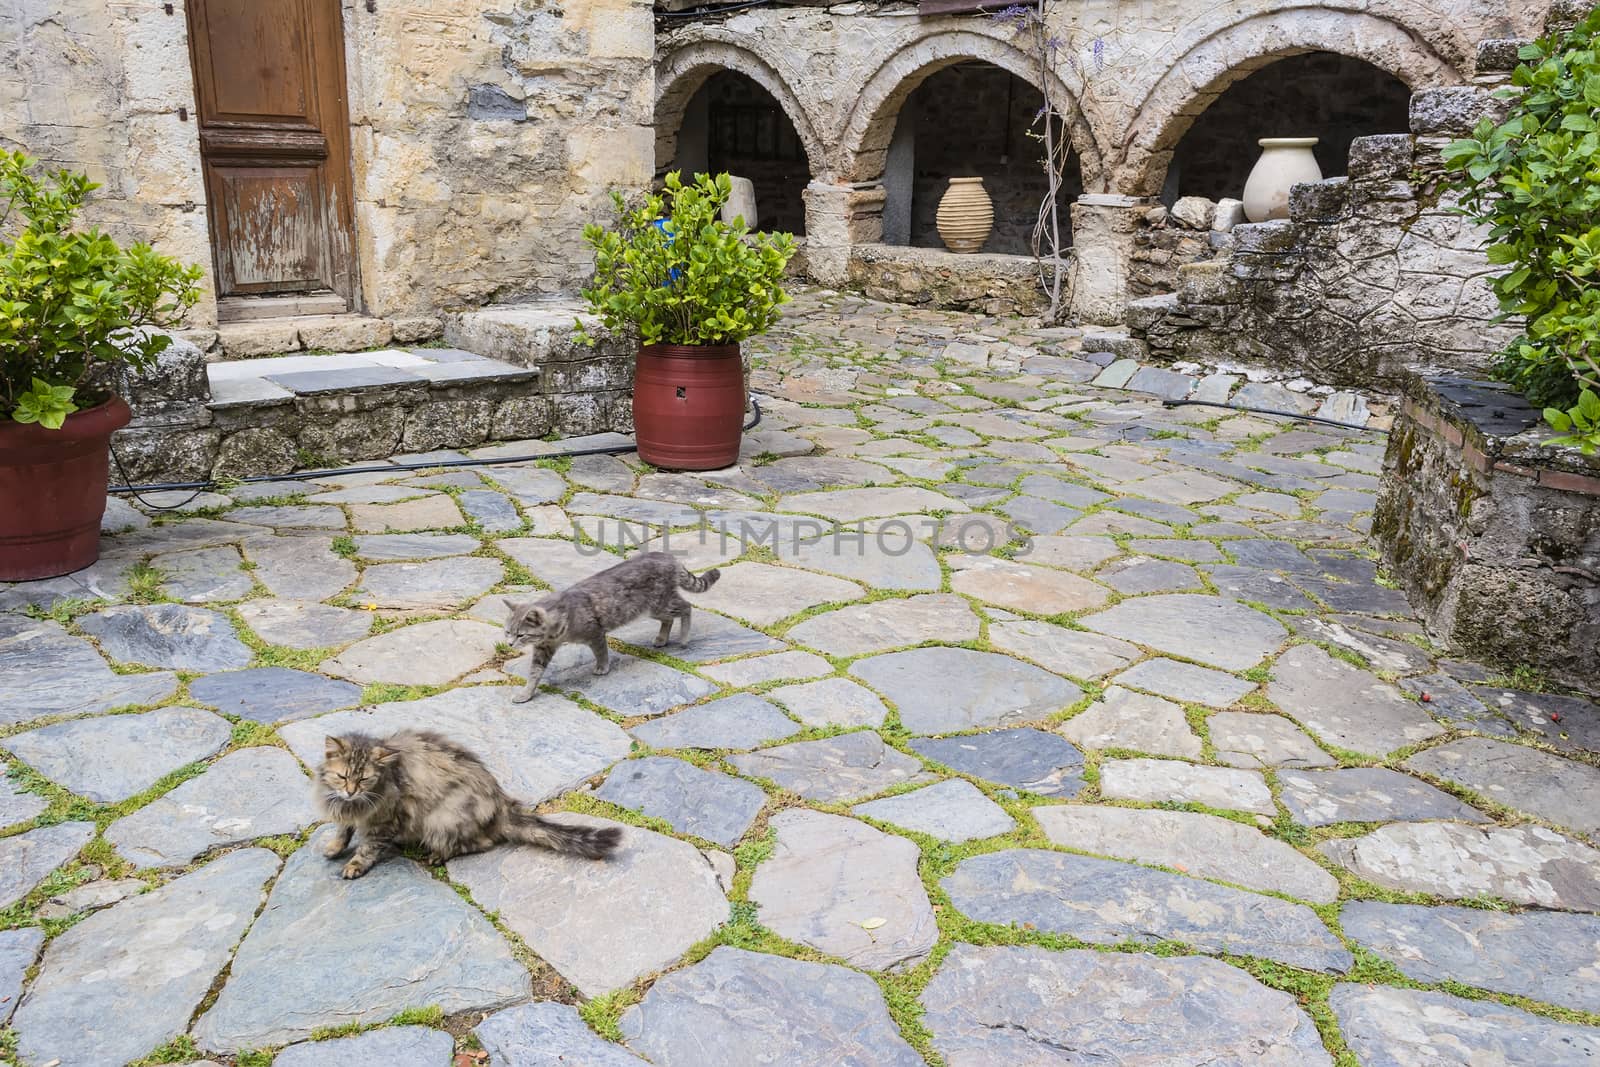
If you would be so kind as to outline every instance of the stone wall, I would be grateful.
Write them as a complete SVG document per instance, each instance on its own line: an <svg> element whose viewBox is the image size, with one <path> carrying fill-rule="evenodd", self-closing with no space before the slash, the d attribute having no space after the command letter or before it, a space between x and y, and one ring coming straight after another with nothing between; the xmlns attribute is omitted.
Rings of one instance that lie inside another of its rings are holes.
<svg viewBox="0 0 1600 1067"><path fill-rule="evenodd" d="M939 249L860 243L851 249L848 280L851 287L876 300L994 315L1007 314L1033 315L1045 311L1049 304L1040 282L1037 264L1032 257L984 253L956 254Z"/></svg>
<svg viewBox="0 0 1600 1067"><path fill-rule="evenodd" d="M401 0L373 5L346 0L343 5L360 284L366 312L391 320L536 293L572 292L590 267L580 227L606 210L609 187L645 185L651 176L653 19L649 4L632 0L574 0L559 7L529 0L471 0L447 5ZM183 4L107 4L100 0L0 0L0 147L25 149L52 165L85 170L103 184L87 215L122 240L150 240L158 249L212 269L209 229L197 145L194 92ZM191 317L197 327L215 323L215 303L209 294Z"/></svg>
<svg viewBox="0 0 1600 1067"><path fill-rule="evenodd" d="M1412 133L1361 138L1353 143L1346 176L1294 187L1288 219L1235 227L1228 256L1179 268L1176 293L1134 301L1128 308L1128 324L1157 360L1242 360L1297 371L1321 383L1394 389L1408 370L1479 369L1518 332L1516 325L1494 323L1499 308L1487 279L1495 273L1481 251L1485 234L1452 212L1453 200L1440 192L1440 147L1498 106L1486 85L1423 91L1412 99Z"/></svg>
<svg viewBox="0 0 1600 1067"><path fill-rule="evenodd" d="M1157 203L1139 211L1137 228L1134 232L1128 283L1129 297L1140 298L1170 292L1176 287L1181 267L1188 263L1201 262L1214 258L1227 240L1226 234L1237 220L1235 216L1240 207L1238 200L1230 198L1222 219L1218 220L1218 204L1204 197L1182 197L1170 207Z"/></svg>
<svg viewBox="0 0 1600 1067"><path fill-rule="evenodd" d="M1428 380L1413 377L1390 439L1372 528L1388 568L1426 620L1432 635L1453 649L1507 669L1530 665L1556 681L1592 692L1600 691L1600 460L1543 443L1552 435L1535 410L1501 386L1452 378Z"/></svg>

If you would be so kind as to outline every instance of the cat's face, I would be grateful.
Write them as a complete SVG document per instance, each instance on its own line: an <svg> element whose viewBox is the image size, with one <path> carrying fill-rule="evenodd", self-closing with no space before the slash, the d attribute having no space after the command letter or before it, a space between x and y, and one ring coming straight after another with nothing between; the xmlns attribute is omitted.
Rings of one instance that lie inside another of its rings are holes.
<svg viewBox="0 0 1600 1067"><path fill-rule="evenodd" d="M503 601L509 612L504 632L507 642L514 648L538 647L559 640L565 627L554 615L533 603L518 603L508 599Z"/></svg>
<svg viewBox="0 0 1600 1067"><path fill-rule="evenodd" d="M361 736L342 737L328 736L325 743L325 759L317 772L329 810L334 813L358 814L375 808L386 791L389 769L398 758L398 754Z"/></svg>

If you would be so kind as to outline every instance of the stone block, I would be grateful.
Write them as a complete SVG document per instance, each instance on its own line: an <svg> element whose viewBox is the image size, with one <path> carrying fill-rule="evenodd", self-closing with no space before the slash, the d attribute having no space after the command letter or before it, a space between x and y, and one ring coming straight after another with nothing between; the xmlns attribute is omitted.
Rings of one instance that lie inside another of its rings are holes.
<svg viewBox="0 0 1600 1067"><path fill-rule="evenodd" d="M1208 198L1196 196L1185 196L1178 199L1174 204L1170 212L1171 219L1181 225L1192 229L1201 230L1210 229L1218 206Z"/></svg>
<svg viewBox="0 0 1600 1067"><path fill-rule="evenodd" d="M469 399L430 400L411 409L406 415L402 447L407 450L424 452L439 449L472 447L484 442L488 437L495 406L492 397L483 396Z"/></svg>
<svg viewBox="0 0 1600 1067"><path fill-rule="evenodd" d="M1217 202L1212 221L1212 231L1223 233L1231 232L1235 227L1245 222L1246 218L1242 201L1234 198L1224 198Z"/></svg>
<svg viewBox="0 0 1600 1067"><path fill-rule="evenodd" d="M1294 250L1298 230L1293 221L1286 219L1278 219L1259 223L1249 223L1237 226L1233 231L1236 254L1280 254Z"/></svg>
<svg viewBox="0 0 1600 1067"><path fill-rule="evenodd" d="M242 477L272 474L283 474L294 470L297 463L297 446L293 438L279 429L262 427L244 429L228 435L221 440L212 473L217 477Z"/></svg>
<svg viewBox="0 0 1600 1067"><path fill-rule="evenodd" d="M124 476L133 484L163 481L203 480L210 477L220 446L221 433L213 428L155 427L129 427L113 435L112 449L120 465L112 465L113 484L120 484Z"/></svg>
<svg viewBox="0 0 1600 1067"><path fill-rule="evenodd" d="M307 419L300 436L301 447L317 455L342 460L383 458L402 450L405 415L403 407L391 405L374 410L352 412L338 416Z"/></svg>
<svg viewBox="0 0 1600 1067"><path fill-rule="evenodd" d="M1480 120L1487 117L1497 122L1502 120L1507 111L1508 102L1494 98L1490 89L1473 86L1450 86L1422 90L1413 94L1410 106L1410 123L1412 132L1421 135L1468 136Z"/></svg>
<svg viewBox="0 0 1600 1067"><path fill-rule="evenodd" d="M1130 329L1136 331L1149 329L1168 315L1179 309L1179 295L1174 293L1167 293L1128 302L1126 314L1126 322Z"/></svg>
<svg viewBox="0 0 1600 1067"><path fill-rule="evenodd" d="M297 320L298 334L305 349L326 349L342 352L378 347L389 343L392 337L392 328L386 320L355 316L313 316Z"/></svg>
<svg viewBox="0 0 1600 1067"><path fill-rule="evenodd" d="M489 434L493 440L514 440L540 438L551 432L555 424L555 403L551 398L542 396L513 396L505 399L499 403L492 415Z"/></svg>
<svg viewBox="0 0 1600 1067"><path fill-rule="evenodd" d="M138 370L126 364L116 367L116 390L138 415L144 407L171 402L207 402L210 398L205 355L198 346L184 339L169 335L171 340L168 346L157 355L155 363L147 369Z"/></svg>
<svg viewBox="0 0 1600 1067"><path fill-rule="evenodd" d="M1317 182L1298 183L1291 187L1289 202L1290 219L1297 222L1306 221L1327 222L1336 221L1346 215L1349 209L1349 197L1348 178L1336 177Z"/></svg>
<svg viewBox="0 0 1600 1067"><path fill-rule="evenodd" d="M399 317L391 320L391 342L397 344L414 344L433 340L439 337L443 330L442 320L435 316Z"/></svg>
<svg viewBox="0 0 1600 1067"><path fill-rule="evenodd" d="M299 333L293 322L283 321L250 321L225 324L218 329L218 340L225 358L230 359L269 355L297 351L302 348Z"/></svg>
<svg viewBox="0 0 1600 1067"><path fill-rule="evenodd" d="M1408 174L1413 164L1415 152L1415 139L1409 134L1382 134L1359 137L1352 141L1348 161L1347 174L1351 180L1401 178Z"/></svg>

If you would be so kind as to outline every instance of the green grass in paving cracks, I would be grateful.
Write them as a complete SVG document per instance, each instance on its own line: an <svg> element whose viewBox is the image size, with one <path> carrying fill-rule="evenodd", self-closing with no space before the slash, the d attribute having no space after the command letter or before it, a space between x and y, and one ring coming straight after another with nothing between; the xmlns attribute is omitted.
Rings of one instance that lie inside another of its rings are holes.
<svg viewBox="0 0 1600 1067"><path fill-rule="evenodd" d="M442 692L448 687L419 685L402 685L391 683L370 683L364 687L361 698L361 704L366 705L419 700Z"/></svg>
<svg viewBox="0 0 1600 1067"><path fill-rule="evenodd" d="M128 602L136 604L153 604L167 599L160 588L167 577L160 569L147 562L142 561L131 566L127 571L125 576L128 583L128 592L125 598Z"/></svg>

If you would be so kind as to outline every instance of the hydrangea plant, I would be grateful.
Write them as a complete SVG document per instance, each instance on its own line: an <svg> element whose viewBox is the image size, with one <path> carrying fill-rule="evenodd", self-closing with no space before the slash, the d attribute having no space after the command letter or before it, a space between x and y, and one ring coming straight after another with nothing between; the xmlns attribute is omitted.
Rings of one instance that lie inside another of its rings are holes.
<svg viewBox="0 0 1600 1067"><path fill-rule="evenodd" d="M1493 282L1504 316L1524 318L1525 332L1499 356L1494 372L1546 410L1547 421L1567 435L1560 441L1592 451L1600 447L1600 426L1592 417L1600 408L1600 52L1600 11L1598 7L1572 29L1554 33L1522 47L1507 98L1512 102L1504 121L1481 120L1472 137L1451 142L1442 153L1466 214L1489 227L1488 259L1508 269Z"/></svg>
<svg viewBox="0 0 1600 1067"><path fill-rule="evenodd" d="M87 195L98 186L83 175L64 170L40 175L31 159L20 153L0 153L0 422L34 423L57 430L73 412L108 399L103 370L113 364L149 367L172 340L155 329L175 325L199 297L200 267L184 266L139 242L124 249L96 228L75 229L72 224Z"/></svg>
<svg viewBox="0 0 1600 1067"><path fill-rule="evenodd" d="M734 344L768 329L777 320L779 307L789 300L781 284L785 268L795 249L790 234L752 234L742 219L731 225L720 220L721 208L731 194L730 176L699 174L687 185L676 170L666 175L663 192L647 196L631 208L621 193L612 194L620 222L616 230L589 224L583 235L596 254L593 285L582 292L590 308L610 330L636 328L643 344L714 346Z"/></svg>

